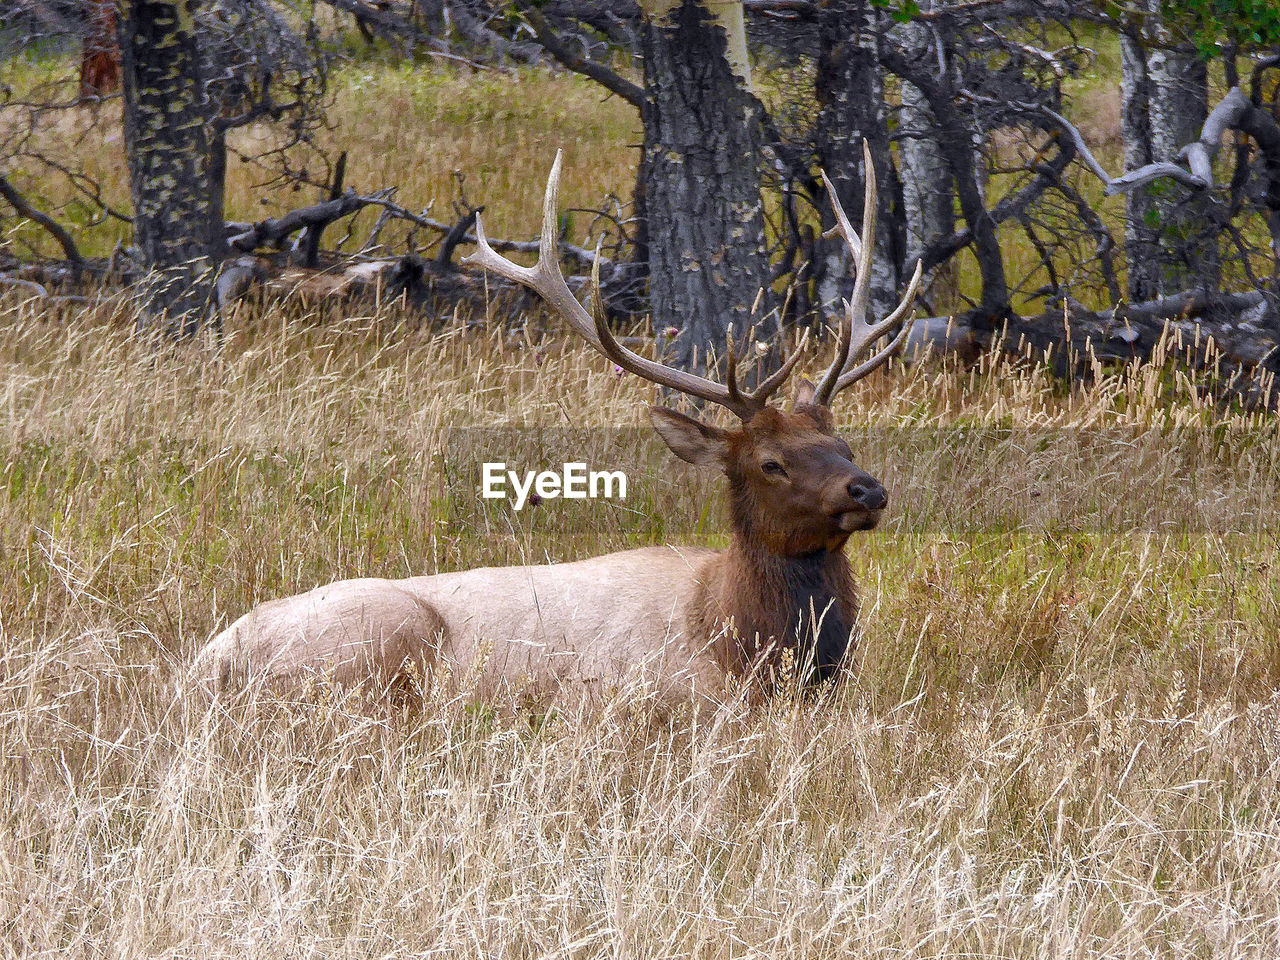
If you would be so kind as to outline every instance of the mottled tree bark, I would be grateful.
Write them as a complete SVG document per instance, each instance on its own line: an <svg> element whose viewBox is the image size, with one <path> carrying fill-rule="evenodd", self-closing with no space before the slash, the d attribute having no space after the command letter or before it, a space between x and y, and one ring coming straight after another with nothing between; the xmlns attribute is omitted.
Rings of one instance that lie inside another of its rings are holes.
<svg viewBox="0 0 1280 960"><path fill-rule="evenodd" d="M1010 312L1010 296L996 222L984 203L981 176L972 147L972 134L955 104L955 91L949 78L939 78L915 61L894 50L882 47L881 58L887 69L915 85L925 97L935 118L939 150L950 171L962 215L970 231L972 248L977 261L982 284L980 302L966 319L978 330L988 332L997 329Z"/></svg>
<svg viewBox="0 0 1280 960"><path fill-rule="evenodd" d="M914 84L903 80L902 86L898 149L901 160L901 176L903 187L903 210L906 230L904 263L908 269L923 256L925 248L955 231L955 221L951 177L938 143L938 123L924 95ZM932 43L927 28L918 21L900 27L910 56ZM938 276L926 277L926 290L936 281L945 279ZM932 5L927 1L920 6L925 11ZM949 265L939 270L952 274Z"/></svg>
<svg viewBox="0 0 1280 960"><path fill-rule="evenodd" d="M1145 48L1138 38L1123 33L1120 38L1122 66L1121 91L1121 130L1124 147L1124 164L1126 173L1154 162L1152 147L1149 105L1150 97ZM1151 193L1145 189L1135 189L1126 193L1125 247L1128 270L1128 296L1133 303L1154 299L1159 293L1158 231L1156 225L1158 218Z"/></svg>
<svg viewBox="0 0 1280 960"><path fill-rule="evenodd" d="M645 202L648 221L650 301L655 325L679 328L670 359L689 370L704 369L709 351L722 355L729 324L743 338L753 321L752 307L768 279L759 162L762 139L759 103L752 92L739 4L712 3L687 0L677 3L649 0L641 36L644 67Z"/></svg>
<svg viewBox="0 0 1280 960"><path fill-rule="evenodd" d="M908 274L928 247L955 232L956 218L950 169L938 143L938 121L922 91L912 83L902 80L902 103L899 120L897 151L901 160L902 212L906 230L904 268ZM957 283L955 260L949 260L924 275L923 295L928 300L940 292L948 298L955 298ZM933 55L933 33L918 19L897 28L908 56ZM921 0L919 9L926 13L933 9L933 0Z"/></svg>
<svg viewBox="0 0 1280 960"><path fill-rule="evenodd" d="M1180 185L1166 181L1154 200L1159 216L1161 258L1160 295L1165 296L1190 288L1216 289L1219 280L1220 260L1217 245L1218 228L1212 224L1213 200L1207 191L1192 192ZM1184 145L1197 139L1208 113L1207 65L1192 48L1153 49L1148 58L1152 149L1155 160L1174 160Z"/></svg>
<svg viewBox="0 0 1280 960"><path fill-rule="evenodd" d="M889 149L882 75L877 51L878 23L875 9L868 0L821 0L819 11L819 55L814 85L820 108L818 123L817 159L835 188L841 203L855 225L861 222L864 200L863 141L869 144L880 188L877 199L877 224L870 290L871 309L877 316L885 316L897 302L901 243L895 243L891 188L893 171ZM825 317L835 317L843 313L842 300L851 296L855 267L844 241L836 237L819 242L815 268L818 304ZM824 204L822 225L824 232L835 223L829 207Z"/></svg>
<svg viewBox="0 0 1280 960"><path fill-rule="evenodd" d="M1197 139L1208 113L1208 67L1193 48L1178 45L1163 24L1160 0L1147 0L1147 17L1142 38L1122 36L1122 127L1127 171L1154 162L1175 160L1183 146ZM1219 283L1220 263L1212 195L1161 179L1128 194L1126 243L1130 274L1130 295L1136 302L1169 295L1191 288L1215 289Z"/></svg>
<svg viewBox="0 0 1280 960"><path fill-rule="evenodd" d="M915 85L903 79L897 133L905 235L903 265L908 274L930 245L952 234L955 229L954 196L950 172L939 146L938 124L925 96ZM923 22L914 20L895 28L894 35L909 57L933 56L934 36ZM954 297L957 277L953 259L925 274L922 292L927 301L941 288L947 296ZM922 0L919 5L924 13L933 8L932 0Z"/></svg>
<svg viewBox="0 0 1280 960"><path fill-rule="evenodd" d="M125 0L122 54L125 101L125 134L134 212L134 241L149 272L142 286L138 330L153 333L162 330L173 336L190 336L197 330L212 293L214 266L221 252L222 195L221 180L225 161L217 156L222 139L212 131L209 101L202 82L202 64L194 18L200 0Z"/></svg>

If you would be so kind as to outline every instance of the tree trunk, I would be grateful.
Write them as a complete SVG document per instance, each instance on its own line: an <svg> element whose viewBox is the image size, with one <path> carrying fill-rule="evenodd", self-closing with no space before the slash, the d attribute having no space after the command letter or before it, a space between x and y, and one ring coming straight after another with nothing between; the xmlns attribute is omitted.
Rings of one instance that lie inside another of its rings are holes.
<svg viewBox="0 0 1280 960"><path fill-rule="evenodd" d="M955 229L954 194L950 172L939 146L937 121L923 93L913 84L903 80L902 85L898 151L901 161L905 231L904 267L908 274L928 246L952 234ZM926 275L923 294L928 300L940 294L954 298L957 280L953 259ZM932 43L928 29L920 22L914 21L899 28L911 57ZM919 5L924 12L931 8L931 3L927 0Z"/></svg>
<svg viewBox="0 0 1280 960"><path fill-rule="evenodd" d="M1121 91L1121 128L1124 147L1124 165L1126 173L1154 162L1149 105L1150 96L1145 47L1137 37L1122 33L1120 38L1122 66ZM1128 295L1131 302L1141 302L1155 299L1160 292L1157 217L1152 194L1145 189L1136 189L1126 192L1125 246L1128 269Z"/></svg>
<svg viewBox="0 0 1280 960"><path fill-rule="evenodd" d="M446 16L444 6L444 0L415 0L410 10L420 21L426 31L433 36L441 36L446 28Z"/></svg>
<svg viewBox="0 0 1280 960"><path fill-rule="evenodd" d="M863 140L870 147L879 185L875 249L869 293L871 309L876 316L886 315L896 303L900 261L893 238L894 214L890 191L892 172L883 94L883 80L877 50L878 27L876 9L866 0L823 0L819 12L819 55L815 84L820 111L818 121L818 160L836 190L841 204L856 226L862 219L864 199ZM834 317L843 313L842 301L851 295L854 279L854 265L845 242L837 237L820 241L816 269L817 300L824 317ZM829 205L823 204L823 231L835 224Z"/></svg>
<svg viewBox="0 0 1280 960"><path fill-rule="evenodd" d="M226 131L211 124L209 135L209 157L207 185L209 210L207 224L209 229L208 242L214 267L218 266L226 254L225 200L227 165Z"/></svg>
<svg viewBox="0 0 1280 960"><path fill-rule="evenodd" d="M743 338L756 318L751 310L768 279L759 162L761 146L760 106L752 91L740 2L723 3L718 0L647 0L641 38L644 66L645 201L648 219L650 301L655 326L679 328L672 350L674 362L692 371L705 369L708 352L723 354L727 327L733 323L737 338Z"/></svg>
<svg viewBox="0 0 1280 960"><path fill-rule="evenodd" d="M975 161L971 131L956 105L956 91L950 77L938 77L901 53L886 47L881 50L882 60L887 68L902 79L914 83L926 98L937 122L938 146L952 177L961 213L971 232L971 246L977 261L982 285L980 302L965 319L985 336L998 329L1010 312L1010 295L996 223L983 201L982 176Z"/></svg>
<svg viewBox="0 0 1280 960"><path fill-rule="evenodd" d="M134 213L134 242L149 273L142 285L138 331L153 333L161 329L175 337L191 336L197 330L212 294L214 267L220 255L221 195L211 185L222 178L214 144L222 139L212 134L209 100L203 86L200 53L194 18L200 0L126 0L122 52L125 99L125 135Z"/></svg>
<svg viewBox="0 0 1280 960"><path fill-rule="evenodd" d="M1147 0L1147 19L1141 39L1122 35L1122 130L1127 171L1151 162L1174 161L1185 144L1197 140L1209 110L1207 65L1192 48L1177 44L1163 23L1160 0ZM1215 222L1215 205L1210 192L1193 190L1166 180L1159 180L1128 194L1126 243L1130 274L1130 297L1136 301L1151 300L1191 288L1216 289L1220 277L1219 228Z"/></svg>
<svg viewBox="0 0 1280 960"><path fill-rule="evenodd" d="M1161 262L1160 295L1164 296L1190 288L1216 289L1219 280L1220 258L1217 247L1218 230L1213 224L1213 202L1209 191L1192 192L1179 184L1162 182L1163 190L1154 198L1160 226ZM1207 65L1192 48L1154 49L1148 58L1152 150L1156 161L1174 160L1183 146L1197 139L1208 113Z"/></svg>

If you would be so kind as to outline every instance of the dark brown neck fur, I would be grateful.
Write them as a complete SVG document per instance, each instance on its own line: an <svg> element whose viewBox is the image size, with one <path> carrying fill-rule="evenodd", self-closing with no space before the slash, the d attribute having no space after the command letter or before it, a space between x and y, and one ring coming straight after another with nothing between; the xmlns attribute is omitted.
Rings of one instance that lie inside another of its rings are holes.
<svg viewBox="0 0 1280 960"><path fill-rule="evenodd" d="M733 543L718 559L718 569L709 598L706 628L721 635L721 661L734 672L748 671L764 657L766 671L780 664L786 650L792 651L799 674L806 682L819 682L833 675L845 655L856 619L858 603L851 569L843 550L844 539L834 551L821 546L801 553L779 553L735 510Z"/></svg>

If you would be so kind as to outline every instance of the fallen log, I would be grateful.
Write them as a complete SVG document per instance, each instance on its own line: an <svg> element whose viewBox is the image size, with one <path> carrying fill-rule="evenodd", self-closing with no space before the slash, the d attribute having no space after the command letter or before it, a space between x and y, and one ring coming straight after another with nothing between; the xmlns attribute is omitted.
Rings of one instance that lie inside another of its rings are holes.
<svg viewBox="0 0 1280 960"><path fill-rule="evenodd" d="M227 242L229 249L239 253L250 253L259 248L268 245L281 246L290 235L300 230L322 230L337 220L355 213L379 199L388 198L393 190L389 188L369 197L361 196L353 190L347 190L342 196L291 211L280 217L264 220L228 237ZM232 229L243 227L243 224L235 224Z"/></svg>
<svg viewBox="0 0 1280 960"><path fill-rule="evenodd" d="M1112 310L1092 311L1068 297L1036 317L1010 319L1004 334L1012 346L1019 342L1041 351L1064 348L1102 360L1150 360L1162 343L1168 347L1170 336L1179 336L1185 346L1213 344L1216 354L1224 361L1243 368L1273 366L1280 357L1280 316L1274 303L1261 292L1229 293L1187 291L1158 300L1134 304L1122 304Z"/></svg>

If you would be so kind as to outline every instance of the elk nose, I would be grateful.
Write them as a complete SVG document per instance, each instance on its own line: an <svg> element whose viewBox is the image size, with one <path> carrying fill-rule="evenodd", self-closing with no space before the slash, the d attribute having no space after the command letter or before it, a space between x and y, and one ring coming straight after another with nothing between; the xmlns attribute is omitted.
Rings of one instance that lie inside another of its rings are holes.
<svg viewBox="0 0 1280 960"><path fill-rule="evenodd" d="M881 484L873 479L868 479L850 481L847 487L847 491L852 500L861 507L867 510L881 510L887 505L887 493Z"/></svg>

